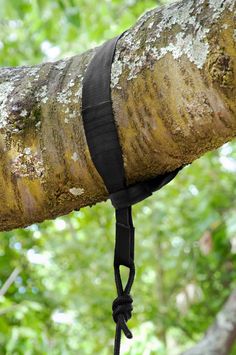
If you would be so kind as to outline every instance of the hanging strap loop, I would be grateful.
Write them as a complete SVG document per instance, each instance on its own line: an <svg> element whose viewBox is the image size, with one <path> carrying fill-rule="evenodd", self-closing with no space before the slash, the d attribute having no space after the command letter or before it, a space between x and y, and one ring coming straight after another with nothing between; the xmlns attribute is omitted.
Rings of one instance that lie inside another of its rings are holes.
<svg viewBox="0 0 236 355"><path fill-rule="evenodd" d="M121 209L116 209L116 236L114 260L114 272L118 298L114 300L112 305L113 317L116 324L116 333L114 347L114 355L119 355L120 353L121 332L122 330L127 338L132 338L132 334L127 325L127 321L131 318L133 308L132 306L133 300L130 294L135 275L134 256L134 228L132 218L132 207L131 206ZM124 288L122 281L120 271L120 266L124 266L129 269L129 273L127 282Z"/></svg>

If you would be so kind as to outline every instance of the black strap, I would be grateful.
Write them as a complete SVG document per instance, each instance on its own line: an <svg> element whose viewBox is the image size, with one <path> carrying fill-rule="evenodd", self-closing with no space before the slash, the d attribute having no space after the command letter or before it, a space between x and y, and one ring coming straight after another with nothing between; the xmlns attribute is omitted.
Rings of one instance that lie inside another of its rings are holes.
<svg viewBox="0 0 236 355"><path fill-rule="evenodd" d="M113 314L113 318L116 323L116 331L114 349L114 355L120 355L121 329L127 338L132 338L132 334L127 326L126 322L131 318L133 308L132 305L133 300L130 294L135 275L134 256L134 228L132 220L132 215L131 206L126 208L116 209L116 236L114 260L114 272L118 298L114 299L112 306ZM128 279L125 287L123 287L120 272L120 266L124 265L129 269Z"/></svg>
<svg viewBox="0 0 236 355"><path fill-rule="evenodd" d="M87 142L93 162L97 170L103 179L110 194L125 187L125 174L123 164L123 160L113 113L111 98L110 81L112 62L117 41L120 37L116 37L106 43L98 49L88 67L83 81L82 102L82 113L84 126Z"/></svg>
<svg viewBox="0 0 236 355"><path fill-rule="evenodd" d="M115 208L122 208L130 206L139 202L152 195L153 192L159 190L165 185L169 183L177 174L183 167L177 169L172 172L157 176L157 177L126 187L125 188L110 194L109 197L112 203Z"/></svg>
<svg viewBox="0 0 236 355"><path fill-rule="evenodd" d="M97 170L102 178L109 193L109 196L116 211L116 235L114 261L114 273L118 297L114 301L112 306L113 314L113 318L116 323L116 332L114 350L114 355L120 355L121 329L127 337L131 339L132 335L126 324L131 317L133 300L130 294L135 275L134 256L134 228L132 220L132 215L131 206L149 196L155 191L159 189L173 179L180 169L157 177L150 180L129 186L126 185L125 173L122 154L112 107L110 83L111 69L117 42L122 35L108 41L102 46L98 48L88 67L83 81L82 98L82 115L86 138L92 160ZM129 276L125 287L123 287L120 271L120 266L126 266L129 270Z"/></svg>

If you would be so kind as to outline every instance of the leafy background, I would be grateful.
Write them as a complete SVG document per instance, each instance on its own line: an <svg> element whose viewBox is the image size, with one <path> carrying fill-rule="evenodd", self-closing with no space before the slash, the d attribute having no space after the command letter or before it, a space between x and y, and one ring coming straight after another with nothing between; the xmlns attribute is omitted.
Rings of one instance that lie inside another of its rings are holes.
<svg viewBox="0 0 236 355"><path fill-rule="evenodd" d="M210 153L184 169L171 184L147 200L134 207L134 217L136 228L136 260L137 274L133 292L135 307L133 318L129 322L134 334L134 340L122 341L123 354L138 355L174 355L191 346L200 339L230 293L236 285L236 246L235 198L236 144L231 142L215 152ZM37 355L112 354L114 327L111 315L111 301L116 297L113 279L114 219L112 206L107 202L51 221L21 229L1 233L0 248L0 354L13 355ZM79 53L120 33L132 25L143 12L167 1L111 0L51 0L0 0L0 66L24 65L54 60ZM14 281L5 293L3 285L11 274ZM236 354L235 347L231 354Z"/></svg>

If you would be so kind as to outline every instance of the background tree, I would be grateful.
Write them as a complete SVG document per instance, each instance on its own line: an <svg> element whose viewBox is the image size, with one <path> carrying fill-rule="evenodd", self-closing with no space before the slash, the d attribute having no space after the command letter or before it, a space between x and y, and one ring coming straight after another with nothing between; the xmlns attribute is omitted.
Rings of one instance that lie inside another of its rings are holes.
<svg viewBox="0 0 236 355"><path fill-rule="evenodd" d="M137 229L137 278L134 286L135 312L131 322L135 335L134 342L123 343L128 354L164 354L177 354L197 342L214 319L216 314L235 287L235 266L236 262L234 205L235 169L235 144L231 143L197 161L185 169L172 184L148 200L134 207ZM24 229L1 233L0 268L1 289L14 270L11 287L1 293L0 314L0 349L3 354L90 354L95 352L106 355L111 353L114 326L111 318L110 301L114 295L112 263L113 255L113 212L107 202L91 209L87 208L63 217ZM36 63L78 53L121 32L134 23L136 18L145 10L157 4L153 1L123 1L101 2L45 1L3 1L1 18L0 57L1 65L19 65Z"/></svg>

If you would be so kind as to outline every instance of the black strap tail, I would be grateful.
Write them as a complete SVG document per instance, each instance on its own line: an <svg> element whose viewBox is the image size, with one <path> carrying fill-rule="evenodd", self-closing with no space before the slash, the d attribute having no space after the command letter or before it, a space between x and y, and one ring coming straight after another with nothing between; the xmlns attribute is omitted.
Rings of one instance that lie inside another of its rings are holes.
<svg viewBox="0 0 236 355"><path fill-rule="evenodd" d="M126 324L131 317L133 308L132 306L133 300L130 294L135 275L134 256L134 228L132 220L132 206L120 209L116 209L116 237L114 261L114 273L118 297L114 301L112 306L113 314L113 318L116 323L116 332L114 348L114 355L120 355L120 350L121 332L122 330L127 338L132 338L132 334ZM128 280L125 287L123 287L120 271L120 266L126 266L129 270Z"/></svg>

